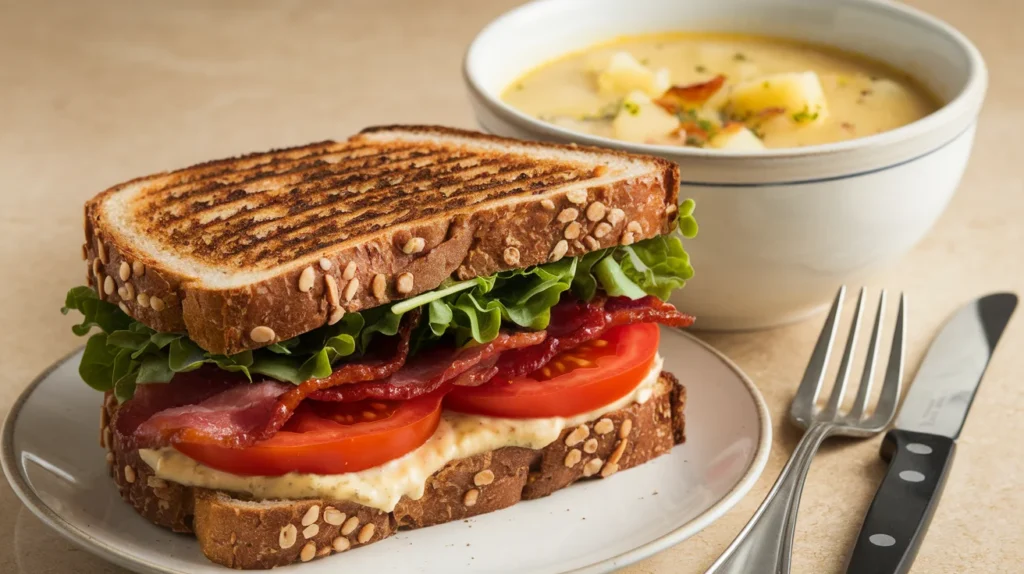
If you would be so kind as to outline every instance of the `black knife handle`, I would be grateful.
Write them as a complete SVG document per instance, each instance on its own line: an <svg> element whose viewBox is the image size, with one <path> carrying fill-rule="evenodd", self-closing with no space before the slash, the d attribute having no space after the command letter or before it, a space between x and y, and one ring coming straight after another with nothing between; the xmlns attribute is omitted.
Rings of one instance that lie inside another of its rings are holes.
<svg viewBox="0 0 1024 574"><path fill-rule="evenodd" d="M955 447L954 440L943 436L893 429L886 434L881 451L882 458L889 462L889 469L877 492L866 516L847 569L847 574L903 574L908 572L936 507L952 461Z"/></svg>

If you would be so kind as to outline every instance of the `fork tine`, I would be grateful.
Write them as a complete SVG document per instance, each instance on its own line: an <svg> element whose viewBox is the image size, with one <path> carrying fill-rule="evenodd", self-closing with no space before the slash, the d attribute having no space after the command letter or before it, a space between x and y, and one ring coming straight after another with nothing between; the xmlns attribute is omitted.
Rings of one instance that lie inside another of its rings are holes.
<svg viewBox="0 0 1024 574"><path fill-rule="evenodd" d="M862 418L868 401L873 383L877 360L877 350L880 340L883 322L883 316L886 305L886 292L883 288L880 295L877 311L872 331L860 385L852 408L849 415L849 420L856 422Z"/></svg>
<svg viewBox="0 0 1024 574"><path fill-rule="evenodd" d="M865 299L865 288L861 287L859 293L854 315L836 379L829 401L822 415L823 418L835 418L841 406L848 383L850 370L852 365Z"/></svg>
<svg viewBox="0 0 1024 574"><path fill-rule="evenodd" d="M894 334L884 380L878 403L873 414L867 422L871 428L882 429L890 423L895 415L900 395L904 366L904 345L905 333L906 299L905 295L901 294L899 307Z"/></svg>
<svg viewBox="0 0 1024 574"><path fill-rule="evenodd" d="M838 320L845 294L845 286L841 286L836 295L828 316L817 341L800 385L791 404L790 414L791 418L804 424L809 424L814 411L814 407L823 379L835 337Z"/></svg>

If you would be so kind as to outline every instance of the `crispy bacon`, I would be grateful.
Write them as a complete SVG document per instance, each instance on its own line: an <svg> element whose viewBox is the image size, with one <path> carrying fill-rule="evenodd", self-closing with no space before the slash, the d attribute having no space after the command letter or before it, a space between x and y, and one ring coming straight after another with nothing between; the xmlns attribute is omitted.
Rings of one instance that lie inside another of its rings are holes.
<svg viewBox="0 0 1024 574"><path fill-rule="evenodd" d="M196 371L177 374L172 383L139 385L132 399L119 407L113 430L128 444L134 444L133 436L138 428L158 413L170 409L197 404L246 381L243 377L224 372L214 367L205 367Z"/></svg>
<svg viewBox="0 0 1024 574"><path fill-rule="evenodd" d="M312 379L296 386L270 381L253 384L232 383L215 394L210 394L194 402L182 402L155 413L137 427L134 433L135 442L141 446L160 446L183 442L216 444L240 448L271 437L288 421L297 406L312 393L348 383L377 380L392 376L404 366L408 353L411 333L419 317L418 309L403 317L398 337L393 338L395 349L382 353L379 357L356 363L346 364L324 379ZM178 386L173 381L167 393Z"/></svg>
<svg viewBox="0 0 1024 574"><path fill-rule="evenodd" d="M694 322L695 318L691 315L678 311L673 305L662 301L653 296L648 296L634 301L624 297L618 297L607 299L604 305L604 310L608 318L609 327L640 323L656 323L679 328L690 327Z"/></svg>
<svg viewBox="0 0 1024 574"><path fill-rule="evenodd" d="M251 384L231 374L203 370L180 377L165 385L145 385L118 411L116 429L121 436L134 440L138 447L155 447L183 442L216 444L241 448L272 436L285 425L302 400L342 401L346 402L366 399L407 400L450 385L475 386L489 381L510 379L540 369L558 353L595 338L611 327L640 322L655 322L682 327L691 325L694 318L651 296L635 301L619 297L583 303L570 298L552 308L552 320L547 332L504 332L487 344L457 349L433 349L407 362L411 333L418 319L418 312L406 314L397 337L382 340L394 345L370 359L344 365L324 379L312 379L296 387L270 380Z"/></svg>
<svg viewBox="0 0 1024 574"><path fill-rule="evenodd" d="M496 373L495 361L499 355L506 351L534 346L542 342L546 336L545 331L503 333L489 343L460 349L436 348L418 356L389 378L349 385L338 386L311 394L310 399L326 401L349 402L367 399L392 400L407 400L435 391L450 382L455 385L474 386L484 383Z"/></svg>
<svg viewBox="0 0 1024 574"><path fill-rule="evenodd" d="M156 414L140 425L134 435L139 446L150 446L172 444L182 442L222 444L228 446L245 446L257 441L266 428L279 398L288 392L290 385L273 380L252 384L238 384L198 403L166 409Z"/></svg>
<svg viewBox="0 0 1024 574"><path fill-rule="evenodd" d="M344 384L379 380L392 376L404 366L408 356L411 333L419 320L420 310L416 309L406 314L402 319L395 351L388 358L365 362L348 364L332 372L330 376L323 379L312 379L304 382L288 392L279 400L269 424L260 435L259 439L268 438L283 426L299 403L311 394Z"/></svg>
<svg viewBox="0 0 1024 574"><path fill-rule="evenodd" d="M671 305L651 296L633 301L625 297L599 298L587 303L571 300L561 302L552 309L552 320L548 338L540 344L527 348L503 353L497 364L498 371L494 378L496 382L508 381L519 376L524 376L543 367L559 353L601 336L606 331L614 327L628 324L653 322L678 327L687 327L693 324L694 318L677 310Z"/></svg>
<svg viewBox="0 0 1024 574"><path fill-rule="evenodd" d="M719 75L706 82L680 86L672 86L654 102L670 113L676 113L687 110L701 107L722 88L726 79L724 75Z"/></svg>

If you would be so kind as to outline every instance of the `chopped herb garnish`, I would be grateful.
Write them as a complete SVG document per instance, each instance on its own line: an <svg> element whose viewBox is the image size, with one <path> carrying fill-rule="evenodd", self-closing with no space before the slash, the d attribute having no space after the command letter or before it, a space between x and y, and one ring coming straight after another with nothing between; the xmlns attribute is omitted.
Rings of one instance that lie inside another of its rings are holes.
<svg viewBox="0 0 1024 574"><path fill-rule="evenodd" d="M515 90L520 91L524 89L524 85L521 83L517 83L514 88Z"/></svg>
<svg viewBox="0 0 1024 574"><path fill-rule="evenodd" d="M865 97L870 95L874 92L870 89L865 89L860 92L861 96Z"/></svg>
<svg viewBox="0 0 1024 574"><path fill-rule="evenodd" d="M763 89L769 89L770 87L770 82L768 81L764 81L762 85Z"/></svg>
<svg viewBox="0 0 1024 574"><path fill-rule="evenodd" d="M698 118L697 113L695 109L681 109L676 111L676 115L679 120L683 123L696 121Z"/></svg>
<svg viewBox="0 0 1024 574"><path fill-rule="evenodd" d="M707 72L707 68L703 65L699 65L695 67L695 71L698 73L705 73Z"/></svg>
<svg viewBox="0 0 1024 574"><path fill-rule="evenodd" d="M639 105L637 103L630 101L624 101L622 107L631 115L637 115L640 111Z"/></svg>
<svg viewBox="0 0 1024 574"><path fill-rule="evenodd" d="M742 52L738 52L734 54L733 59L735 61L747 61L747 57Z"/></svg>
<svg viewBox="0 0 1024 574"><path fill-rule="evenodd" d="M641 64L645 66L649 65L650 63L650 59L648 58L642 58L640 61Z"/></svg>
<svg viewBox="0 0 1024 574"><path fill-rule="evenodd" d="M792 116L793 120L798 123L804 123L816 120L820 116L818 111L811 113L806 105L805 105L803 109Z"/></svg>
<svg viewBox="0 0 1024 574"><path fill-rule="evenodd" d="M746 123L754 117L754 113L750 111L747 111L741 114L736 113L734 108L730 105L726 105L722 112L725 118L730 121Z"/></svg>
<svg viewBox="0 0 1024 574"><path fill-rule="evenodd" d="M869 77L870 81L875 82L879 81L881 79L877 76L872 75L870 76Z"/></svg>
<svg viewBox="0 0 1024 574"><path fill-rule="evenodd" d="M584 114L578 119L581 121L609 121L614 119L622 105L622 99L618 99L602 107L594 114Z"/></svg>

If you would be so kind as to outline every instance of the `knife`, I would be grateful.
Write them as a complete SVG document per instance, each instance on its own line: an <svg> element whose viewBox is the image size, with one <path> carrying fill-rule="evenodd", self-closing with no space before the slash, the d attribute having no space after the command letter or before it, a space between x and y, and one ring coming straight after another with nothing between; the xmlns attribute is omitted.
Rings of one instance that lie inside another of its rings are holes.
<svg viewBox="0 0 1024 574"><path fill-rule="evenodd" d="M884 438L881 453L889 468L866 515L847 569L847 574L903 574L908 572L936 507L953 459L955 443L992 354L1017 304L1017 295L1010 293L996 293L975 300L960 309L944 326L930 347L904 401L894 427Z"/></svg>

